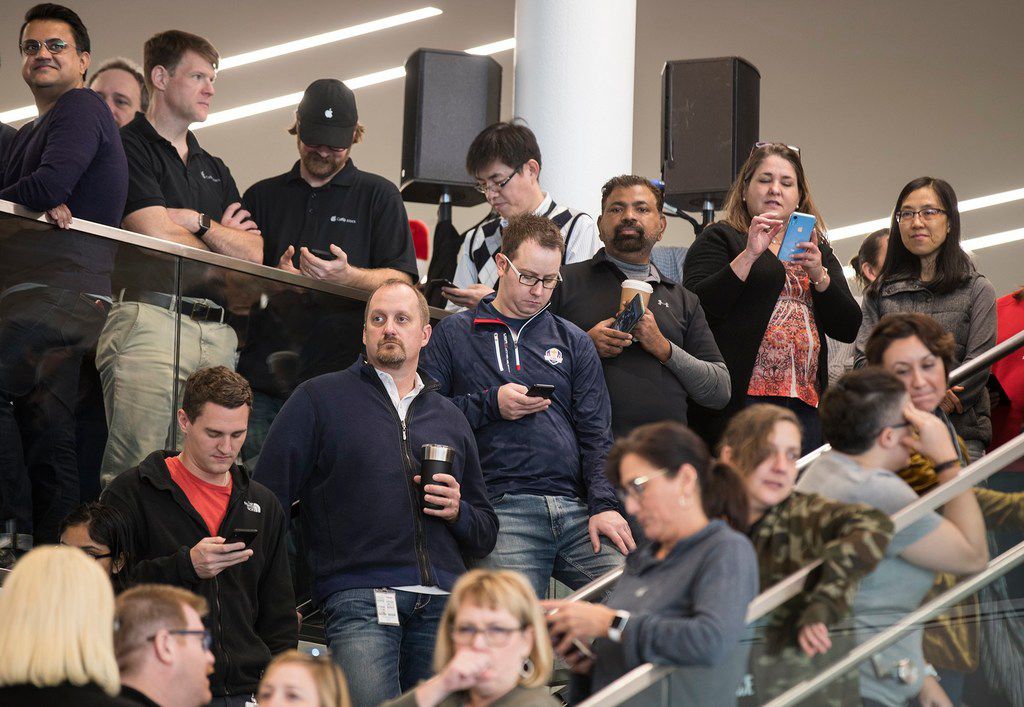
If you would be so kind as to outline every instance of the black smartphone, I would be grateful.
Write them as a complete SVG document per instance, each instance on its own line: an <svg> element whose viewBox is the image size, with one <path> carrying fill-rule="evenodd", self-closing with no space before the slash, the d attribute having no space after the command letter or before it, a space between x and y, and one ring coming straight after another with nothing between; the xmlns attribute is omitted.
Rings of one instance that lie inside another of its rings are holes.
<svg viewBox="0 0 1024 707"><path fill-rule="evenodd" d="M644 308L641 295L637 294L622 311L617 315L610 328L626 333L630 333L637 324L644 313Z"/></svg>
<svg viewBox="0 0 1024 707"><path fill-rule="evenodd" d="M337 256L328 250L323 250L311 248L308 248L309 252L319 258L323 260L330 261L336 260Z"/></svg>
<svg viewBox="0 0 1024 707"><path fill-rule="evenodd" d="M546 399L550 399L554 393L555 387L554 385L546 384L532 384L525 394L528 397L538 397Z"/></svg>
<svg viewBox="0 0 1024 707"><path fill-rule="evenodd" d="M246 547L249 547L258 534L258 529L246 528L235 528L231 533L226 542L227 544L231 544L240 542L244 542Z"/></svg>
<svg viewBox="0 0 1024 707"><path fill-rule="evenodd" d="M436 278L428 281L425 286L426 288L435 287L441 287L458 288L450 279L442 278Z"/></svg>

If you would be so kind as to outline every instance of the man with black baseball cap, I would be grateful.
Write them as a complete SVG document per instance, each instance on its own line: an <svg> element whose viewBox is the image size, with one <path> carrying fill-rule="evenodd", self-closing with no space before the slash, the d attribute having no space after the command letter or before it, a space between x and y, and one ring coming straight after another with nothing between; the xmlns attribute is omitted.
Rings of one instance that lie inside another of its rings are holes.
<svg viewBox="0 0 1024 707"><path fill-rule="evenodd" d="M350 158L351 145L360 142L366 128L359 123L354 93L338 79L318 79L308 86L296 112L296 120L288 132L297 136L299 160L289 172L256 183L243 195L243 204L264 232L264 264L318 279L370 290L389 279L398 278L413 282L419 277L406 211L397 187L383 177L358 170Z"/></svg>

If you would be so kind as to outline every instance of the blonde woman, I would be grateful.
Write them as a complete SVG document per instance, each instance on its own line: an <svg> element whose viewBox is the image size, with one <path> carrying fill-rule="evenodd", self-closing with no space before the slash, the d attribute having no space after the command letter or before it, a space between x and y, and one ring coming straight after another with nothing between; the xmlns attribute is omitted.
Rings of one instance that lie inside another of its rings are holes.
<svg viewBox="0 0 1024 707"><path fill-rule="evenodd" d="M133 703L115 697L121 688L113 646L114 595L109 578L99 565L79 549L59 546L44 546L29 552L15 566L0 592L0 703L6 707L45 707L49 705L73 705L77 707L128 706Z"/></svg>
<svg viewBox="0 0 1024 707"><path fill-rule="evenodd" d="M315 657L293 649L277 655L269 664L261 681L257 695L260 707L352 707L344 672L328 657Z"/></svg>
<svg viewBox="0 0 1024 707"><path fill-rule="evenodd" d="M546 686L552 670L552 650L544 618L532 587L521 574L505 570L474 570L466 574L456 583L441 620L434 657L436 675L396 700L386 703L385 707L484 707L541 707L561 704L550 695Z"/></svg>

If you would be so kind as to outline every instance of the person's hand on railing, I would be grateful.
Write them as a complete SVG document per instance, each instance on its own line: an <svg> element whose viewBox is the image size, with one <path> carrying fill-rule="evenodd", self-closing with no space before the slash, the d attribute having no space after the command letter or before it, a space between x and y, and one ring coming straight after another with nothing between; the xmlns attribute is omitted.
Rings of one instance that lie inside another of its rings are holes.
<svg viewBox="0 0 1024 707"><path fill-rule="evenodd" d="M818 623L810 624L803 626L798 633L798 642L802 650L810 657L812 657L817 654L823 654L830 650L832 646L827 626L823 623L819 622Z"/></svg>
<svg viewBox="0 0 1024 707"><path fill-rule="evenodd" d="M72 214L66 204L61 204L46 211L46 215L50 221L56 225L61 229L66 229L70 227L72 218Z"/></svg>
<svg viewBox="0 0 1024 707"><path fill-rule="evenodd" d="M947 414L955 412L958 414L963 413L963 407L961 402L956 394L964 390L964 386L952 386L946 393L940 404L940 408Z"/></svg>

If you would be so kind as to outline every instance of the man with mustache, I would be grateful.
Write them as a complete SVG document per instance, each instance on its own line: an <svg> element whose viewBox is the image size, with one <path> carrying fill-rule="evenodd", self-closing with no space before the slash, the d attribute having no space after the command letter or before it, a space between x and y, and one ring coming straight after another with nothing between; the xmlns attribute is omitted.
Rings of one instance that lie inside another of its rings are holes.
<svg viewBox="0 0 1024 707"><path fill-rule="evenodd" d="M687 423L687 402L690 398L711 409L721 408L729 401L730 387L728 372L696 296L677 283L663 277L649 259L654 245L661 240L667 221L662 213L663 193L645 177L625 174L611 179L602 187L602 213L597 222L604 248L587 261L562 268L563 283L552 299L552 310L587 331L598 350L612 402L612 432L618 438L639 425L669 419ZM630 334L610 328L619 309L622 281L628 279L648 282L654 288L645 313Z"/></svg>
<svg viewBox="0 0 1024 707"><path fill-rule="evenodd" d="M345 671L354 705L376 705L396 697L432 675L432 657L438 624L454 582L467 569L463 560L486 556L494 546L499 524L486 495L474 435L461 411L437 391L439 385L417 370L421 350L431 337L428 306L422 294L403 279L393 279L376 288L366 304L364 331L365 355L347 369L315 377L299 385L274 420L260 454L254 477L272 490L287 508L298 498L309 567L314 568L313 597L324 612L326 636L333 657ZM422 484L420 473L423 445L447 445L454 453L449 473L433 474L433 483Z"/></svg>
<svg viewBox="0 0 1024 707"><path fill-rule="evenodd" d="M245 192L243 203L264 230L263 264L318 279L371 291L386 280L399 278L413 283L419 277L407 214L397 187L383 177L357 169L350 157L352 145L361 141L366 129L359 121L354 93L338 79L319 79L308 85L296 112L296 120L288 132L296 137L299 159L290 171L256 183Z"/></svg>

